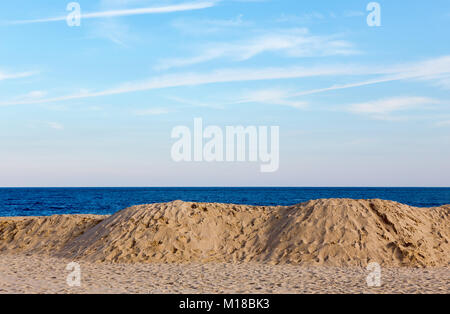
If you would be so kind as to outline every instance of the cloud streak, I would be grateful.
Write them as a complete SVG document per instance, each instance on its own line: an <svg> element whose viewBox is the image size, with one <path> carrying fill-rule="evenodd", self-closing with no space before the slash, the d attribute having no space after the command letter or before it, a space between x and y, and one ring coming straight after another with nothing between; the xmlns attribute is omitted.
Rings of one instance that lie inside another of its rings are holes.
<svg viewBox="0 0 450 314"><path fill-rule="evenodd" d="M157 14L178 12L185 11L199 10L209 8L215 6L216 2L214 1L204 1L206 2L188 3L180 4L157 7L151 7L131 9L112 10L89 13L81 14L81 19L85 19L106 18L113 17L128 16L150 14ZM39 19L25 20L13 21L7 23L9 24L23 24L46 23L51 22L66 21L67 15L64 16L56 17Z"/></svg>
<svg viewBox="0 0 450 314"><path fill-rule="evenodd" d="M361 114L368 115L373 118L378 119L391 119L391 114L395 112L403 111L412 109L423 108L429 107L430 105L441 104L442 102L436 99L425 97L394 97L379 100L353 104L348 107L349 111L356 114Z"/></svg>
<svg viewBox="0 0 450 314"><path fill-rule="evenodd" d="M0 81L4 80L13 79L23 78L32 76L36 74L36 72L28 72L12 73L0 72Z"/></svg>
<svg viewBox="0 0 450 314"><path fill-rule="evenodd" d="M160 70L164 70L175 67L187 66L201 63L221 58L225 58L237 61L244 61L266 52L281 53L286 56L294 58L341 55L352 55L358 53L350 42L337 39L333 36L323 36L311 35L307 29L303 28L295 28L265 34L244 40L228 43L215 43L204 46L199 49L200 53L193 57L167 59L160 61L156 68Z"/></svg>
<svg viewBox="0 0 450 314"><path fill-rule="evenodd" d="M26 104L46 103L96 97L107 96L175 87L190 86L224 83L271 80L323 77L368 76L377 76L377 78L363 80L351 83L297 92L283 97L283 99L338 90L358 87L394 81L407 80L416 80L429 81L436 85L450 77L450 56L442 57L407 65L397 65L385 67L364 67L356 65L325 66L317 67L294 67L262 68L258 69L248 68L223 69L204 73L182 73L157 76L143 81L129 82L111 88L98 91L83 91L75 94L43 99L28 99L0 102L0 106Z"/></svg>
<svg viewBox="0 0 450 314"><path fill-rule="evenodd" d="M191 73L173 74L157 76L144 81L136 82L128 82L109 89L98 91L83 91L75 94L43 99L25 100L16 100L8 102L0 102L0 106L24 104L31 104L46 103L79 99L114 95L174 87L191 86L222 83L269 80L288 79L312 77L325 76L335 76L353 74L361 74L359 67L339 66L334 67L321 67L311 68L297 67L277 68L247 69L243 68L218 70L206 73Z"/></svg>
<svg viewBox="0 0 450 314"><path fill-rule="evenodd" d="M289 106L297 109L301 109L306 108L308 104L303 101L294 100L290 99L290 93L283 89L277 88L268 89L252 91L247 92L246 95L239 100L229 104L260 103L274 105Z"/></svg>
<svg viewBox="0 0 450 314"><path fill-rule="evenodd" d="M395 66L377 70L375 68L371 74L369 70L366 74L383 75L378 78L345 84L335 85L323 88L316 89L294 93L291 97L303 96L337 90L359 87L401 80L414 80L433 81L435 86L445 89L450 88L450 56L445 56L428 60L414 64Z"/></svg>
<svg viewBox="0 0 450 314"><path fill-rule="evenodd" d="M241 14L236 17L229 19L211 19L185 18L176 20L171 23L174 28L183 33L191 35L199 35L203 36L207 34L210 34L218 32L229 29L246 27L252 24L252 23L243 20L243 15Z"/></svg>

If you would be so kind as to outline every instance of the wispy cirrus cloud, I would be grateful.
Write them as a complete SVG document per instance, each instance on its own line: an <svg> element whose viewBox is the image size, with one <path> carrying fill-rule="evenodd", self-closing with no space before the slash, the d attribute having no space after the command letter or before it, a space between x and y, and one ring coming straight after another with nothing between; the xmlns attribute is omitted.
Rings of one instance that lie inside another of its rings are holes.
<svg viewBox="0 0 450 314"><path fill-rule="evenodd" d="M294 67L262 68L258 69L248 68L224 69L203 73L195 73L169 74L153 77L148 80L124 83L109 89L94 91L83 90L74 94L50 98L30 100L16 100L0 102L0 106L24 104L29 104L46 103L78 99L106 96L135 92L174 87L191 86L221 83L252 81L287 79L324 76L333 76L346 75L350 73L355 74L364 74L360 67L342 66L324 66L307 68L303 67Z"/></svg>
<svg viewBox="0 0 450 314"><path fill-rule="evenodd" d="M300 14L290 14L282 13L279 17L275 19L275 22L280 23L288 23L292 24L301 25L310 24L314 22L320 22L322 23L328 19L344 18L361 17L365 16L366 14L364 11L350 10L349 11L339 12L331 12L327 13L317 12L312 12Z"/></svg>
<svg viewBox="0 0 450 314"><path fill-rule="evenodd" d="M81 19L85 19L108 18L113 17L128 16L150 14L159 14L176 12L198 10L210 8L216 5L217 1L205 1L201 2L186 3L154 7L149 7L129 9L108 10L96 12L88 13L81 13ZM26 20L19 20L6 22L9 24L24 24L45 23L52 22L65 21L68 15L64 15L64 16Z"/></svg>
<svg viewBox="0 0 450 314"><path fill-rule="evenodd" d="M20 95L16 97L9 102L14 103L20 104L24 103L29 103L40 102L38 101L43 100L47 93L46 91L36 90L23 95Z"/></svg>
<svg viewBox="0 0 450 314"><path fill-rule="evenodd" d="M253 90L245 93L245 95L235 102L231 103L234 104L257 103L286 106L300 109L305 108L308 104L307 102L298 100L292 99L290 92L284 89L280 88L271 88L269 89Z"/></svg>
<svg viewBox="0 0 450 314"><path fill-rule="evenodd" d="M202 35L214 33L225 30L230 29L246 27L252 25L252 23L244 20L243 15L239 14L236 18L222 19L199 19L187 18L177 19L171 22L172 27L183 33L186 33L190 35Z"/></svg>
<svg viewBox="0 0 450 314"><path fill-rule="evenodd" d="M388 67L378 68L374 68L366 72L367 75L377 75L378 78L362 80L345 84L338 84L322 88L302 91L292 94L293 97L315 94L331 91L365 86L396 81L407 80L427 81L436 86L444 89L448 89L450 80L450 56L443 56L440 57L414 63L407 64L393 65Z"/></svg>
<svg viewBox="0 0 450 314"><path fill-rule="evenodd" d="M359 53L350 42L336 38L336 36L322 36L310 34L309 30L305 28L290 29L275 31L247 39L229 43L210 43L198 48L199 53L191 57L175 58L161 60L156 67L157 69L164 70L175 67L187 66L223 58L235 61L242 61L250 59L262 53L271 52L280 53L288 57L298 58L303 57L312 57L342 55L350 55Z"/></svg>
<svg viewBox="0 0 450 314"><path fill-rule="evenodd" d="M4 72L0 70L0 81L5 80L12 79L16 79L28 77L32 76L37 74L37 72L27 71L29 72L15 72L17 73Z"/></svg>
<svg viewBox="0 0 450 314"><path fill-rule="evenodd" d="M300 15L292 14L282 14L277 18L276 18L275 22L281 23L285 23L290 22L288 23L304 24L309 23L315 20L322 20L326 18L326 17L323 13L317 12L312 12L308 13L305 13Z"/></svg>
<svg viewBox="0 0 450 314"><path fill-rule="evenodd" d="M413 109L417 109L430 108L431 105L441 104L442 102L439 100L427 97L393 97L389 98L366 102L353 104L348 107L348 111L353 113L367 115L373 118L378 119L390 119L392 118L391 114L402 111Z"/></svg>
<svg viewBox="0 0 450 314"><path fill-rule="evenodd" d="M108 89L96 91L82 90L78 93L56 97L27 100L16 99L0 102L0 106L26 104L46 103L70 100L114 95L173 87L192 86L223 83L271 80L323 77L338 77L342 78L361 76L375 76L371 79L363 79L359 81L308 90L294 92L283 95L283 99L287 99L307 95L322 93L330 91L353 88L395 81L410 80L423 81L435 85L439 84L450 77L450 56L431 59L415 63L385 66L338 65L326 66L304 67L293 66L289 67L254 68L240 68L224 69L198 73L180 73L155 76L143 81L126 82Z"/></svg>
<svg viewBox="0 0 450 314"><path fill-rule="evenodd" d="M94 26L89 32L89 38L99 39L97 38L105 39L123 47L128 47L129 42L134 42L139 37L132 32L127 24L120 22L116 20L106 19L108 20L101 20L96 22Z"/></svg>

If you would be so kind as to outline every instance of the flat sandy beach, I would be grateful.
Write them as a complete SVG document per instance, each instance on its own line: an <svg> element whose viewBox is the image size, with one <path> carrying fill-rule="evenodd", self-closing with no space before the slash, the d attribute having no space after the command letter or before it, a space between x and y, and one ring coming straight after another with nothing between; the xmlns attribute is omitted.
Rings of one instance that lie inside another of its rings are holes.
<svg viewBox="0 0 450 314"><path fill-rule="evenodd" d="M9 256L3 254L0 258L0 293L52 293L72 294L95 293L135 293L139 294L168 293L239 293L295 293L446 293L450 293L450 268L415 269L411 268L383 268L381 272L381 287L368 287L366 281L367 269L354 267L310 267L287 265L272 265L251 263L239 264L216 263L194 264L116 264L80 262L81 270L81 287L70 287L66 281L70 271L65 270L69 260L59 258L19 255Z"/></svg>

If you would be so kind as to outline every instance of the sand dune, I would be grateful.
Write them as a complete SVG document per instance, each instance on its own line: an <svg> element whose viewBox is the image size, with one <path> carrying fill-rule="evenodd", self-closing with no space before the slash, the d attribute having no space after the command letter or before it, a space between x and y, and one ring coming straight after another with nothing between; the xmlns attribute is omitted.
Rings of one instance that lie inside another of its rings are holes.
<svg viewBox="0 0 450 314"><path fill-rule="evenodd" d="M377 262L386 267L448 267L450 263L450 206L432 208L417 208L390 201L374 200L323 199L286 207L250 206L242 205L195 203L176 201L170 203L135 206L123 210L111 216L99 216L85 215L19 218L0 218L0 252L9 254L20 253L39 253L76 260L95 262L134 263L191 263L204 262L231 263L251 262L258 263L327 266L364 266L371 262Z"/></svg>
<svg viewBox="0 0 450 314"><path fill-rule="evenodd" d="M108 216L84 215L58 215L46 217L16 217L0 218L0 252L13 253L41 253L52 254L62 249L66 243L72 241L89 229L105 219Z"/></svg>

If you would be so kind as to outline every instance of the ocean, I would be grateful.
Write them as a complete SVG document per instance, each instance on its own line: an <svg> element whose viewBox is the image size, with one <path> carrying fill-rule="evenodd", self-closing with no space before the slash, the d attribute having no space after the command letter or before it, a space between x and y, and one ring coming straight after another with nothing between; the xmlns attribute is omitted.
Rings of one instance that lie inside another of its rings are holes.
<svg viewBox="0 0 450 314"><path fill-rule="evenodd" d="M133 205L152 203L169 202L175 200L180 200L198 202L213 202L258 205L290 205L320 198L342 198L365 199L377 198L396 201L406 204L419 207L430 207L450 204L450 188L312 188L296 187L240 188L206 187L204 188L0 188L0 216L45 216L59 214L112 214L120 210Z"/></svg>

